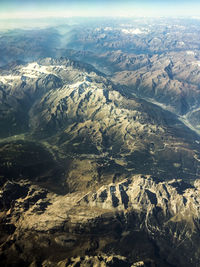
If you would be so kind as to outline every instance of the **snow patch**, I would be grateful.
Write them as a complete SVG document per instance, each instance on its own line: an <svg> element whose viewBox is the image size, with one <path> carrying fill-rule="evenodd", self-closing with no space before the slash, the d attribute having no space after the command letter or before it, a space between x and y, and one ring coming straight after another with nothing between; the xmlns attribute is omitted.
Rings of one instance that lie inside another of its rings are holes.
<svg viewBox="0 0 200 267"><path fill-rule="evenodd" d="M50 73L47 69L49 68L46 66L42 66L37 63L38 62L34 62L27 65L27 66L21 69L21 70L25 76L32 78L37 78L38 76L38 74L50 74Z"/></svg>
<svg viewBox="0 0 200 267"><path fill-rule="evenodd" d="M112 31L113 30L112 27L106 27L105 26L104 31Z"/></svg>
<svg viewBox="0 0 200 267"><path fill-rule="evenodd" d="M195 52L190 50L189 50L185 52L187 53L185 54L190 55L195 55Z"/></svg>
<svg viewBox="0 0 200 267"><path fill-rule="evenodd" d="M195 61L191 63L194 65L196 65L200 66L200 61Z"/></svg>
<svg viewBox="0 0 200 267"><path fill-rule="evenodd" d="M75 83L69 85L69 88L78 88L82 85L86 85L87 87L91 84L90 83L87 76L85 76L83 81L82 81Z"/></svg>
<svg viewBox="0 0 200 267"><path fill-rule="evenodd" d="M37 78L42 74L48 74L52 73L48 71L48 68L50 68L46 66L42 66L35 62L29 64L25 67L21 67L23 68L19 69L20 73L20 75L4 75L0 76L0 82L3 82L1 83L6 84L13 85L14 82L18 80L20 81L21 79L23 82L23 78L21 77L24 77L24 81L26 78L30 78L33 79Z"/></svg>
<svg viewBox="0 0 200 267"><path fill-rule="evenodd" d="M2 83L12 85L12 83L16 81L16 80L20 80L21 78L21 76L13 75L7 75L3 76L0 76L0 80Z"/></svg>
<svg viewBox="0 0 200 267"><path fill-rule="evenodd" d="M179 45L184 46L186 44L182 41L178 42Z"/></svg>
<svg viewBox="0 0 200 267"><path fill-rule="evenodd" d="M81 85L85 82L76 82L78 83L70 84L69 87L72 88L79 88L80 86Z"/></svg>
<svg viewBox="0 0 200 267"><path fill-rule="evenodd" d="M126 34L137 34L135 35L140 34L146 34L146 32L142 31L138 28L136 29L122 29L121 31Z"/></svg>

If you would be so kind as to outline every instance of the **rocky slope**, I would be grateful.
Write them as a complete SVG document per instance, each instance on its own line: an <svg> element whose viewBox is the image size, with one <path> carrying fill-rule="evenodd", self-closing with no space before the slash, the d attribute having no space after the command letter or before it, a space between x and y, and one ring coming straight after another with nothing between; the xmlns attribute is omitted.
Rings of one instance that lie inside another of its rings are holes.
<svg viewBox="0 0 200 267"><path fill-rule="evenodd" d="M134 52L138 54L157 54L174 51L199 50L199 24L198 20L189 19L149 18L142 18L138 19L130 18L117 19L109 20L103 20L95 23L94 21L81 25L72 30L72 38L68 39L66 43L65 42L66 47L78 50L87 50L99 53L102 52L121 50L129 53Z"/></svg>
<svg viewBox="0 0 200 267"><path fill-rule="evenodd" d="M195 20L161 19L147 19L135 20L131 19L88 21L77 20L75 24L69 18L69 24L40 30L16 30L0 33L0 103L0 266L54 267L59 266L120 266L199 267L200 199L200 178L199 95L199 67L200 63L199 44L199 22Z"/></svg>
<svg viewBox="0 0 200 267"><path fill-rule="evenodd" d="M184 115L192 109L199 106L199 101L200 101L198 84L199 78L199 66L198 55L191 51L186 51L186 52L157 55L152 56L147 65L137 68L137 70L132 70L128 71L126 67L123 72L117 72L114 77L115 81L131 86L138 95L151 98L167 106L171 110L180 115Z"/></svg>
<svg viewBox="0 0 200 267"><path fill-rule="evenodd" d="M0 202L4 210L1 215L1 261L10 264L9 266L17 266L21 264L33 266L77 266L78 262L84 266L90 266L91 262L100 266L199 266L199 218L200 214L199 205L199 179L192 186L180 180L175 180L164 182L148 176L137 175L120 182L104 185L96 191L75 193L61 196L40 188L24 180L17 182L8 182L2 187ZM105 255L113 255L107 259ZM182 251L188 251L184 255Z"/></svg>
<svg viewBox="0 0 200 267"><path fill-rule="evenodd" d="M150 174L167 179L172 178L196 179L199 174L199 137L192 132L171 113L163 110L157 106L132 96L128 98L122 87L116 87L108 80L91 66L66 59L57 60L48 58L37 62L15 66L11 71L5 70L1 72L1 88L2 96L1 101L2 117L1 137L5 136L6 132L10 132L11 137L2 139L2 144L20 139L22 132L24 141L35 141L40 142L59 164L64 166L64 176L66 176L66 186L71 191L92 186L106 182L120 179L127 175L138 173ZM9 156L5 153L1 161L6 166ZM10 162L15 165L15 159L10 158Z"/></svg>
<svg viewBox="0 0 200 267"><path fill-rule="evenodd" d="M198 21L192 20L182 20L174 19L168 20L163 18L157 20L153 19L118 21L106 23L102 21L101 25L88 25L77 27L73 33L73 38L66 43L65 49L59 51L57 55L64 55L90 63L103 72L112 76L114 82L128 86L128 91L146 99L148 101L156 103L180 116L183 116L182 120L192 129L199 133L199 128L198 109L200 100L199 93L199 64L200 60L199 47L199 25Z"/></svg>
<svg viewBox="0 0 200 267"><path fill-rule="evenodd" d="M116 86L103 75L90 65L63 58L59 59L46 58L36 62L15 64L11 69L1 68L0 85L1 96L0 161L1 172L0 219L0 260L4 266L91 266L91 264L99 266L198 266L199 218L199 172L199 149L200 137L188 128L172 113L136 97L123 86ZM172 177L183 179L170 181ZM187 251L186 256L182 255L181 251Z"/></svg>
<svg viewBox="0 0 200 267"><path fill-rule="evenodd" d="M199 123L198 116L200 99L199 92L199 68L200 56L198 50L185 50L181 52L174 52L158 54L156 53L152 55L148 54L139 54L127 53L120 50L98 54L86 52L71 51L65 51L70 57L80 59L89 62L108 75L113 82L124 86L123 91L128 98L132 94L144 99L174 113L180 117L191 129L196 130L199 134Z"/></svg>
<svg viewBox="0 0 200 267"><path fill-rule="evenodd" d="M199 121L198 117L200 100L199 81L199 66L200 58L198 50L185 50L181 52L174 52L150 55L148 54L139 54L125 53L119 50L104 53L96 55L96 54L87 52L81 53L82 52L70 51L66 52L70 57L87 61L96 66L96 68L107 74L114 83L124 87L122 92L128 97L134 95L147 101L155 104L178 115L184 123L199 134Z"/></svg>

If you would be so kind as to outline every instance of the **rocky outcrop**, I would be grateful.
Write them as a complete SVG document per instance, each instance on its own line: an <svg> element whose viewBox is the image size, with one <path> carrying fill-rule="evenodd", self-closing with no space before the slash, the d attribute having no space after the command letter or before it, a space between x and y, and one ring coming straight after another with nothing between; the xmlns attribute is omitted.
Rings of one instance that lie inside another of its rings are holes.
<svg viewBox="0 0 200 267"><path fill-rule="evenodd" d="M100 255L96 256L92 256L78 257L71 258L64 261L62 261L56 264L55 262L45 261L42 264L42 266L49 267L58 266L62 267L63 266L67 266L72 267L79 266L83 267L96 266L104 267L108 266L113 267L121 267L119 266L128 267L144 267L151 266L151 264L147 262L147 263L142 262L144 261L139 261L132 264L124 257L117 255L113 255L109 256L105 255ZM31 265L31 267L33 266L35 265Z"/></svg>
<svg viewBox="0 0 200 267"><path fill-rule="evenodd" d="M13 263L22 260L27 264L33 262L37 263L38 259L43 260L43 266L56 266L60 264L72 264L66 266L74 266L79 263L83 265L91 262L110 266L109 260L95 256L101 253L122 255L128 258L126 267L139 260L160 266L187 266L191 265L198 266L199 262L199 249L198 245L199 239L199 219L200 215L199 180L197 180L193 186L180 180L174 180L167 182L159 181L155 178L138 175L118 183L105 185L94 192L69 194L62 196L45 191L24 181L13 183L9 182L2 188L0 201L4 211L1 215L1 226L7 229L1 237L1 259ZM125 259L121 258L111 258L115 263ZM8 196L11 191L13 201L9 202ZM69 259L76 256L85 257L77 259ZM188 251L184 256L179 251ZM63 257L68 258L67 262L63 261ZM46 251L55 251L50 254ZM127 247L127 243L131 245Z"/></svg>

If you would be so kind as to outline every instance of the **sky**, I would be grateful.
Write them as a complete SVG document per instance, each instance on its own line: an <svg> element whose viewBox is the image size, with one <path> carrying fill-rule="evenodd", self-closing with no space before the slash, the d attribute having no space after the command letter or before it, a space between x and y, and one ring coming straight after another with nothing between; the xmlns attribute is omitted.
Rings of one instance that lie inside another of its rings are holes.
<svg viewBox="0 0 200 267"><path fill-rule="evenodd" d="M56 17L62 17L81 16L85 17L108 16L126 16L130 17L141 16L155 17L166 16L190 16L200 16L200 1L198 0L153 0L0 0L0 19L29 18Z"/></svg>

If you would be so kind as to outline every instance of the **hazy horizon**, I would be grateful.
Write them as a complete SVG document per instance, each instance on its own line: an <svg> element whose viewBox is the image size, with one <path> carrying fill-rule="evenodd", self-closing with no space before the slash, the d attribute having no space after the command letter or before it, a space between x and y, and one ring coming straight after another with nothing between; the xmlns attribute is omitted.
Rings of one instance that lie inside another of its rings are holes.
<svg viewBox="0 0 200 267"><path fill-rule="evenodd" d="M197 0L188 1L170 0L166 1L150 0L131 1L113 0L91 1L93 0L77 0L71 1L57 0L59 1L45 0L41 1L37 0L27 0L29 1L21 0L20 1L14 0L2 0L0 6L0 19L26 19L30 18L65 17L128 17L176 17L186 17L199 16L200 4Z"/></svg>

